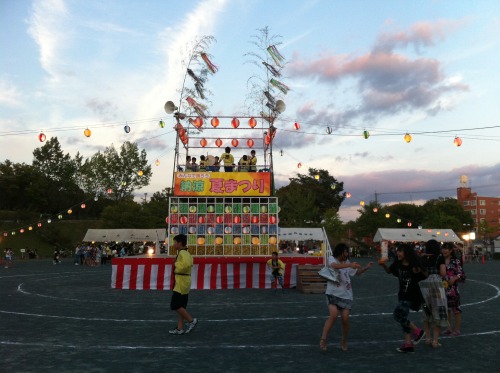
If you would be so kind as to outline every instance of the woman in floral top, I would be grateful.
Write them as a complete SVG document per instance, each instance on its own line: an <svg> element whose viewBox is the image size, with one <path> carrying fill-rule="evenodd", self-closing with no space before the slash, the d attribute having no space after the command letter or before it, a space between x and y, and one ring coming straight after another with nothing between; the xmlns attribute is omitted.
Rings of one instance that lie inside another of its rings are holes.
<svg viewBox="0 0 500 373"><path fill-rule="evenodd" d="M459 259L455 258L454 251L454 244L449 242L442 244L442 253L444 261L440 266L440 273L445 281L445 289L448 305L448 317L449 325L448 330L443 334L448 335L458 336L460 332L462 311L460 307L460 296L458 287L458 283L465 280L465 275ZM454 329L452 325L452 315L454 315L455 322Z"/></svg>

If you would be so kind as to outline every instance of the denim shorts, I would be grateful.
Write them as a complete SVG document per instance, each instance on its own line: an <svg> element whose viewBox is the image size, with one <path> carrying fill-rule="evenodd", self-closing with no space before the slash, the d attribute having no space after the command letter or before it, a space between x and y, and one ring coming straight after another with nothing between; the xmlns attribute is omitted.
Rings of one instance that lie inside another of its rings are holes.
<svg viewBox="0 0 500 373"><path fill-rule="evenodd" d="M352 300L340 298L333 295L326 294L327 299L326 303L328 304L326 305L333 305L337 306L338 309L346 309L350 310L352 306Z"/></svg>

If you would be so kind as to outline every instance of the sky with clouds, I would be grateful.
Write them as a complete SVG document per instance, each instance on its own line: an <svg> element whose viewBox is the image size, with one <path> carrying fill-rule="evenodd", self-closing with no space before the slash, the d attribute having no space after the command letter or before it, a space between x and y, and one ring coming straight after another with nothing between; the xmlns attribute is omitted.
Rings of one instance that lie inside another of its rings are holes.
<svg viewBox="0 0 500 373"><path fill-rule="evenodd" d="M298 173L306 174L309 167L327 170L343 184L352 197L345 200L340 212L344 220L356 218L359 201L377 200L384 204L403 202L416 203L439 197L455 197L460 175L466 175L470 186L482 196L500 196L500 77L498 70L500 54L500 2L493 0L352 1L306 0L207 0L203 1L137 0L80 1L76 0L0 0L0 20L4 31L0 35L0 160L31 163L34 149L41 146L37 136L42 130L48 137L57 136L64 151L74 155L78 152L87 157L113 144L118 148L125 141L133 141L146 150L153 169L152 184L137 193L152 193L171 186L175 142L174 119L162 109L167 100L177 101L186 74L182 62L190 46L202 36L213 36L216 40L207 51L218 70L204 85L211 92L208 113L222 117L248 113L249 79L262 73L248 58L253 53L260 54L254 43L261 29L268 27L286 61L281 79L291 90L286 94L276 91L275 96L286 102L286 111L274 122L278 130L273 144L275 180L279 188ZM462 147L453 146L455 135L463 139ZM92 129L92 137L83 137L83 129ZM403 138L406 133L412 134L412 142L406 143ZM160 118L167 124L164 129L157 126ZM126 123L132 128L128 134L122 130ZM361 134L366 130L371 135L367 140ZM239 150L234 148L235 157L239 159Z"/></svg>

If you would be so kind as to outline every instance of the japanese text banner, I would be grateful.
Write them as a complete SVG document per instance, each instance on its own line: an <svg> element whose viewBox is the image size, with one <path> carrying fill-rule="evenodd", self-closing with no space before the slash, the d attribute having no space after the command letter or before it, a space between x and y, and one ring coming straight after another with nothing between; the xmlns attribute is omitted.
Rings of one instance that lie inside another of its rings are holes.
<svg viewBox="0 0 500 373"><path fill-rule="evenodd" d="M175 172L174 189L174 196L270 196L271 187L270 182L270 172Z"/></svg>

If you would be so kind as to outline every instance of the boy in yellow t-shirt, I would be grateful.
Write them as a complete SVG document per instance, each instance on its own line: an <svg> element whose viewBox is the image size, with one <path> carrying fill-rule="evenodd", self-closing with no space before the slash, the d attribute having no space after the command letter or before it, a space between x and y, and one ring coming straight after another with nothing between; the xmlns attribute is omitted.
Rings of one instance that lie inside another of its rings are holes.
<svg viewBox="0 0 500 373"><path fill-rule="evenodd" d="M232 154L230 154L231 150L230 146L225 148L225 153L222 154L221 159L223 161L224 167L224 171L227 172L232 172L233 170L234 158Z"/></svg>

